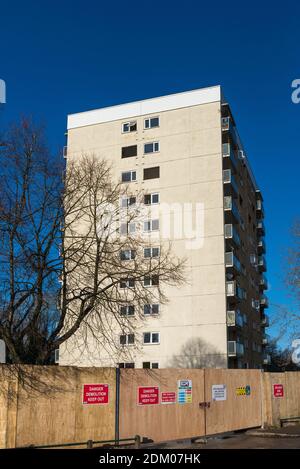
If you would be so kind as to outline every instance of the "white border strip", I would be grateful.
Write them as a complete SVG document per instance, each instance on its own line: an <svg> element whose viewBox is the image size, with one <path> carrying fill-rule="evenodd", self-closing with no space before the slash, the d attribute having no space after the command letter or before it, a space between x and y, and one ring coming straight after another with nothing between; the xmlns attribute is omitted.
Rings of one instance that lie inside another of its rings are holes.
<svg viewBox="0 0 300 469"><path fill-rule="evenodd" d="M67 129L70 129L92 125L123 119L127 119L143 115L147 115L186 107L220 101L221 99L221 86L217 86L190 91L129 103L85 112L68 115Z"/></svg>

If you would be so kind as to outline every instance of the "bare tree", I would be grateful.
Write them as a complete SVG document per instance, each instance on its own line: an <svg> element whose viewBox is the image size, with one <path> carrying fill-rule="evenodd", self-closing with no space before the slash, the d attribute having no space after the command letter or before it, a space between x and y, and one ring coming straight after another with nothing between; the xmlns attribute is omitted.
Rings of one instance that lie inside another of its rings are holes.
<svg viewBox="0 0 300 469"><path fill-rule="evenodd" d="M289 305L277 304L273 304L272 319L272 326L275 326L277 333L276 342L285 341L289 340L291 345L294 339L300 339L300 221L299 219L294 222L292 229L292 242L287 251L284 259L286 268L285 269L283 281L284 282L289 299Z"/></svg>
<svg viewBox="0 0 300 469"><path fill-rule="evenodd" d="M23 120L20 125L13 126L2 140L0 156L1 172L0 223L1 302L0 307L0 335L6 344L11 363L46 364L52 363L54 350L66 342L87 347L90 337L107 353L119 355L124 349L117 333L132 334L144 318L144 309L155 303L163 303L168 300L165 288L169 285L179 285L183 280L183 261L176 258L170 247L144 236L142 226L146 211L140 205L141 194L131 194L127 186L114 180L112 168L96 156L83 156L75 163L70 162L65 171L59 159L52 157L46 145L42 130L35 127L31 122ZM155 256L144 257L144 249L155 246Z"/></svg>

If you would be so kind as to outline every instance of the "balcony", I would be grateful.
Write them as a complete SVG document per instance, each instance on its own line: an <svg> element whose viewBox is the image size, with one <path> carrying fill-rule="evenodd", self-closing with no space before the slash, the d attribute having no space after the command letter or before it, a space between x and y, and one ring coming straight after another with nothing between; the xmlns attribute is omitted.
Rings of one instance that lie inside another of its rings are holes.
<svg viewBox="0 0 300 469"><path fill-rule="evenodd" d="M260 300L260 307L263 308L268 308L269 304L268 302L268 298L264 295L260 298L259 302Z"/></svg>
<svg viewBox="0 0 300 469"><path fill-rule="evenodd" d="M221 125L222 131L229 131L231 127L232 126L230 117L228 116L226 117L222 117L221 120Z"/></svg>
<svg viewBox="0 0 300 469"><path fill-rule="evenodd" d="M265 272L267 269L266 264L266 260L264 256L262 255L258 257L258 267L260 272Z"/></svg>
<svg viewBox="0 0 300 469"><path fill-rule="evenodd" d="M257 223L257 232L260 236L264 236L265 234L265 226L263 221L261 220L260 219Z"/></svg>
<svg viewBox="0 0 300 469"><path fill-rule="evenodd" d="M224 199L224 204L225 218L229 219L231 221L235 221L235 222L240 224L241 223L241 219L238 208L234 200L233 200L232 196L225 196Z"/></svg>
<svg viewBox="0 0 300 469"><path fill-rule="evenodd" d="M228 356L231 357L242 357L244 354L244 345L239 342L235 341L228 341Z"/></svg>
<svg viewBox="0 0 300 469"><path fill-rule="evenodd" d="M271 356L268 354L267 354L263 356L263 364L266 365L270 365L271 363Z"/></svg>
<svg viewBox="0 0 300 469"><path fill-rule="evenodd" d="M226 239L230 239L235 245L235 246L239 247L241 243L240 238L238 234L236 229L235 229L234 225L230 224L225 224L224 229L225 240Z"/></svg>
<svg viewBox="0 0 300 469"><path fill-rule="evenodd" d="M256 209L257 217L260 218L264 218L264 214L263 203L261 199L257 199L259 200L256 200Z"/></svg>
<svg viewBox="0 0 300 469"><path fill-rule="evenodd" d="M240 287L235 280L231 281L226 281L226 296L231 299L236 301L245 299L246 298L246 294L245 290Z"/></svg>
<svg viewBox="0 0 300 469"><path fill-rule="evenodd" d="M224 169L223 172L224 193L225 196L229 196L231 195L235 197L239 196L238 195L238 187L235 179L232 173L231 169Z"/></svg>
<svg viewBox="0 0 300 469"><path fill-rule="evenodd" d="M267 278L263 275L262 275L259 281L259 286L261 291L268 289L268 285Z"/></svg>
<svg viewBox="0 0 300 469"><path fill-rule="evenodd" d="M239 260L237 258L232 251L230 252L226 252L225 255L225 264L226 268L228 268L236 270L237 272L241 272L241 264Z"/></svg>
<svg viewBox="0 0 300 469"><path fill-rule="evenodd" d="M231 167L235 170L237 170L237 165L238 163L234 152L233 147L230 143L223 143L222 146L222 153L224 160L224 166L226 166L226 168L230 168Z"/></svg>
<svg viewBox="0 0 300 469"><path fill-rule="evenodd" d="M264 327L269 327L269 319L268 315L264 314L261 320L261 326Z"/></svg>
<svg viewBox="0 0 300 469"><path fill-rule="evenodd" d="M262 339L262 344L263 346L267 346L269 343L269 339L267 335L265 334Z"/></svg>
<svg viewBox="0 0 300 469"><path fill-rule="evenodd" d="M240 328L244 326L244 322L243 317L239 310L229 310L231 311L227 311L227 326L230 327L240 327Z"/></svg>
<svg viewBox="0 0 300 469"><path fill-rule="evenodd" d="M265 241L261 238L258 241L257 245L258 249L258 253L260 254L264 254L266 251Z"/></svg>

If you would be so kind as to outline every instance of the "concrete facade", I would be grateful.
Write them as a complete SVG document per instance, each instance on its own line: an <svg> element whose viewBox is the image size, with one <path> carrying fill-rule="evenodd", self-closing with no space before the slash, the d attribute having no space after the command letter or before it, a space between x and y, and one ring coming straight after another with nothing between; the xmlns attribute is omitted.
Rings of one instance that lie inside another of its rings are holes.
<svg viewBox="0 0 300 469"><path fill-rule="evenodd" d="M256 200L261 198L242 148L229 107L223 100L220 87L213 87L129 104L71 115L68 119L68 160L80 158L81 154L94 154L111 162L116 179L119 180L123 171L136 170L136 181L130 183L133 192L159 193L160 204L176 204L180 207L189 202L194 217L195 207L199 204L201 215L201 240L199 245L191 247L184 232L179 237L171 233L172 248L177 256L186 258L186 284L179 288L167 288L169 303L161 306L159 315L147 318L141 325L141 332L160 332L160 344L142 345L140 351L134 353L131 361L136 368L154 364L160 368L171 367L261 367L263 363L263 349L262 344L264 311L253 305L253 301L259 301L261 294L260 284L261 276L258 265L257 224L261 217L257 215ZM60 350L60 364L108 366L115 366L107 356L101 354L101 360L87 354L71 356L63 345ZM224 197L231 197L237 204L239 212L243 213L242 224L224 206ZM143 180L143 169L157 166L161 169L159 178ZM137 156L121 159L121 148L137 144ZM238 246L224 231L225 225L231 225L244 245ZM144 144L148 142L159 142L159 151L144 155ZM233 311L243 319L244 325L228 323L228 310ZM145 129L145 119L159 117L159 127ZM243 266L229 265L225 252L231 252ZM136 122L136 130L128 133L121 132L125 122ZM233 190L231 182L225 184L224 176L229 177L236 178L237 191ZM234 282L234 296L228 296L228 282ZM160 219L160 235L163 231L163 218L157 206ZM248 213L248 207L255 205L253 219ZM246 298L239 298L240 290L236 290L237 286L245 291ZM232 155L226 156L227 142L232 150ZM256 262L249 263L249 256L256 255Z"/></svg>

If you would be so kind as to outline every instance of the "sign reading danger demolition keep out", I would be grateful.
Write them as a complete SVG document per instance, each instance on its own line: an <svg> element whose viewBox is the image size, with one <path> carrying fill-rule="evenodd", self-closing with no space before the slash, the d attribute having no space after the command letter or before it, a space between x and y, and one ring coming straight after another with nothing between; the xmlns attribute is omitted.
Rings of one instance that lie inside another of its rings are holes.
<svg viewBox="0 0 300 469"><path fill-rule="evenodd" d="M83 387L83 404L91 405L92 404L108 404L109 400L109 385L107 384L84 384Z"/></svg>
<svg viewBox="0 0 300 469"><path fill-rule="evenodd" d="M155 405L159 404L159 387L138 387L138 397L137 395L138 400L137 404L140 405Z"/></svg>

